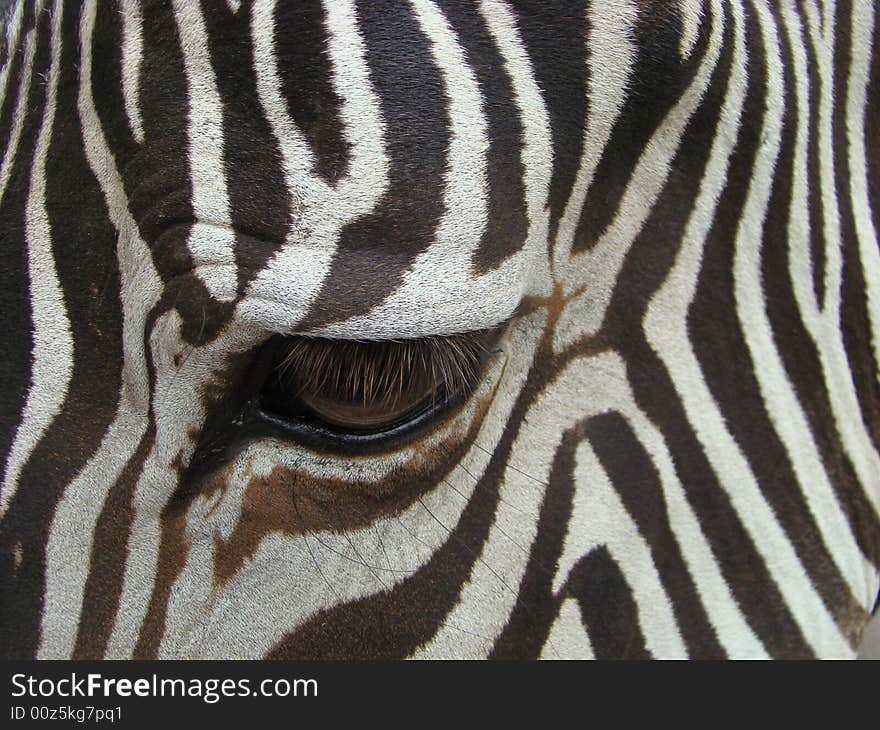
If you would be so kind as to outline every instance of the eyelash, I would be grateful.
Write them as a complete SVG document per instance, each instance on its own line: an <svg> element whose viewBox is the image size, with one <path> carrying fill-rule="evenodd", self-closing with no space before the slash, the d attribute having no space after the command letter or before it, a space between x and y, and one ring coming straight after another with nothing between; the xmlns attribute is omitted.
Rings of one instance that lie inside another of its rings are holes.
<svg viewBox="0 0 880 730"><path fill-rule="evenodd" d="M485 332L412 340L376 342L342 341L302 338L291 338L282 342L275 359L276 363L263 395L263 407L277 416L289 415L327 430L343 434L378 433L394 430L408 421L416 421L420 411L438 412L443 406L469 392L479 379L486 353ZM334 412L348 413L350 420L332 418Z"/></svg>
<svg viewBox="0 0 880 730"><path fill-rule="evenodd" d="M376 342L342 341L296 338L287 343L276 371L276 378L298 386L300 390L319 391L330 397L371 401L385 401L393 398L416 376L425 375L435 385L442 383L451 391L466 390L473 386L479 375L485 348L478 334L426 338L417 340Z"/></svg>

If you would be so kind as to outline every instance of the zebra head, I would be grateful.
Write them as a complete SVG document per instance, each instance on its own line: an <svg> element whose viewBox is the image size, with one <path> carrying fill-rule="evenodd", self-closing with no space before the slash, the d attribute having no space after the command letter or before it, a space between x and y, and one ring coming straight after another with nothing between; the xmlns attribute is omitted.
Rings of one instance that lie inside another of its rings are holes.
<svg viewBox="0 0 880 730"><path fill-rule="evenodd" d="M0 434L4 449L0 514L3 655L10 657L499 657L847 656L854 653L878 591L880 488L878 368L880 269L876 222L880 69L873 46L878 20L871 1L709 0L306 2L23 0L6 8L0 88L3 361Z"/></svg>

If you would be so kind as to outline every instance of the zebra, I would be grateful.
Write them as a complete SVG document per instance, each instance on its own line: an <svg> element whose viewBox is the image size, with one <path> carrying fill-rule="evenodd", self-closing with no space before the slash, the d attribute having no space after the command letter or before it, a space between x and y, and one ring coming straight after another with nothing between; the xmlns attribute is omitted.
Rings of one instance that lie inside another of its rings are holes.
<svg viewBox="0 0 880 730"><path fill-rule="evenodd" d="M880 185L880 18L872 0L228 0L19 0L0 11L0 231L3 238L0 533L2 657L11 658L604 658L847 657L855 655L880 588L880 251L877 238Z"/></svg>

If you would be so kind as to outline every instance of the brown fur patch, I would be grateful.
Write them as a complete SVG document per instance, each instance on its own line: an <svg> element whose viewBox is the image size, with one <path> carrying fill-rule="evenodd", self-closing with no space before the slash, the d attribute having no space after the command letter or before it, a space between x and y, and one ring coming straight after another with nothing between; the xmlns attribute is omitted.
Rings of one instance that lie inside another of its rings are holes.
<svg viewBox="0 0 880 730"><path fill-rule="evenodd" d="M228 541L215 536L215 581L220 586L237 572L245 561L254 555L265 536L274 532L296 535L312 532L344 532L368 526L383 517L401 512L440 483L453 465L459 462L476 436L494 393L489 393L477 403L477 414L466 431L450 435L441 442L418 451L417 456L408 463L395 469L378 483L314 477L286 467L275 467L268 476L250 478L242 500L241 517ZM223 480L229 475L225 473L217 476Z"/></svg>

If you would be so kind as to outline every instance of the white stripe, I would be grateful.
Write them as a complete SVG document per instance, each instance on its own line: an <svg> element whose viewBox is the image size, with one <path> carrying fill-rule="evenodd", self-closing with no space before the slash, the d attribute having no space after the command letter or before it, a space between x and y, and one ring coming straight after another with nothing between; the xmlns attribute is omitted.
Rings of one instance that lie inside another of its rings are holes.
<svg viewBox="0 0 880 730"><path fill-rule="evenodd" d="M487 178L488 126L478 82L465 54L446 18L431 0L410 0L420 27L430 41L431 56L443 76L451 125L447 161L443 207L445 212L436 232L436 246L438 252L456 262L455 267L467 266L485 229L487 221ZM442 279L434 285L445 286L446 282ZM419 271L418 262L414 268Z"/></svg>
<svg viewBox="0 0 880 730"><path fill-rule="evenodd" d="M188 126L190 171L192 183L192 202L196 222L190 230L188 245L196 272L212 296L221 301L232 300L236 294L235 236L231 223L225 173L223 162L223 110L210 60L209 43L199 4L178 0L173 1L188 83L189 109Z"/></svg>
<svg viewBox="0 0 880 730"><path fill-rule="evenodd" d="M131 131L136 142L143 143L144 139L143 122L139 100L139 83L140 71L143 54L142 19L140 2L133 0L121 0L122 40L122 90L125 109Z"/></svg>
<svg viewBox="0 0 880 730"><path fill-rule="evenodd" d="M523 129L524 142L522 152L527 217L529 224L523 259L519 269L518 279L528 278L528 295L547 296L552 292L552 283L548 240L549 211L547 207L553 160L549 115L530 60L519 35L514 14L505 4L481 0L479 7L481 15L504 61L505 70L510 77L516 103Z"/></svg>
<svg viewBox="0 0 880 730"><path fill-rule="evenodd" d="M675 464L661 433L638 407L629 386L619 394L618 407L647 451L659 474L667 510L669 525L681 550L682 556L704 609L720 643L730 657L766 658L766 650L747 622L733 593L713 554L712 548L689 501L685 490L676 472ZM617 361L608 372L617 371L616 381L622 385L624 373L622 361Z"/></svg>
<svg viewBox="0 0 880 730"><path fill-rule="evenodd" d="M269 0L253 6L251 27L258 95L267 120L278 142L289 190L297 201L303 200L308 193L304 183L313 175L314 159L303 134L296 126L287 111L286 102L281 93L282 79L277 64L274 39L276 29L274 22L276 0ZM325 195L327 186L323 181L315 180L315 184Z"/></svg>
<svg viewBox="0 0 880 730"><path fill-rule="evenodd" d="M388 162L384 147L385 130L381 120L378 99L369 78L365 46L357 25L353 0L326 3L325 9L335 92L343 99L341 113L347 142L351 147L351 161L348 175L333 188L314 173L314 158L301 132L292 121L280 91L281 83L274 46L274 0L253 6L252 33L259 100L280 149L287 188L293 201L292 222L284 245L250 285L247 299L240 304L239 312L243 319L257 323L273 331L291 331L302 318L322 286L336 247L339 231L350 221L371 211L388 186Z"/></svg>
<svg viewBox="0 0 880 730"><path fill-rule="evenodd" d="M542 651L540 659L559 659L586 660L595 658L591 642L582 622L579 606L574 599L566 599L561 604L558 615L551 629Z"/></svg>
<svg viewBox="0 0 880 730"><path fill-rule="evenodd" d="M703 18L704 9L703 4L703 0L681 0L680 9L683 27L680 42L679 52L683 60L687 60L693 52L699 36L699 31Z"/></svg>
<svg viewBox="0 0 880 730"><path fill-rule="evenodd" d="M334 92L342 101L340 115L351 154L348 173L336 183L335 188L327 190L326 214L332 214L341 221L348 222L371 211L388 185L389 163L384 149L385 129L380 112L379 101L370 81L365 46L357 25L355 5L349 0L342 2L325 0L326 24L328 35L327 47L332 63L332 77Z"/></svg>
<svg viewBox="0 0 880 730"><path fill-rule="evenodd" d="M574 474L577 487L570 524L577 529L569 529L553 587L558 592L579 560L601 545L607 548L610 557L620 570L625 581L631 590L637 613L637 622L645 641L645 648L654 658L669 659L687 659L687 651L679 631L669 595L665 591L650 548L619 496L601 463L588 442L583 442L577 450Z"/></svg>
<svg viewBox="0 0 880 730"><path fill-rule="evenodd" d="M809 32L803 42L812 42L820 83L817 93L819 97L817 128L820 168L817 183L822 201L824 228L822 232L825 246L825 268L824 272L825 302L816 302L816 312L805 318L808 324L816 326L815 321L834 307L835 299L839 299L840 273L842 266L840 216L836 198L835 175L835 152L833 130L834 92L833 84L835 35L834 2L824 2L821 11L812 0L804 4L803 12Z"/></svg>
<svg viewBox="0 0 880 730"><path fill-rule="evenodd" d="M33 346L32 352L33 366L23 414L7 459L0 502L0 517L4 514L15 492L20 473L31 453L59 411L65 399L72 372L73 345L69 322L52 252L52 236L46 206L46 159L55 116L59 69L61 8L55 4L51 34L51 55L46 102L31 169L31 179L25 214L25 236L27 243Z"/></svg>
<svg viewBox="0 0 880 730"><path fill-rule="evenodd" d="M46 551L46 578L38 658L68 658L73 652L84 588L89 570L95 526L109 492L146 431L149 385L143 341L147 315L158 300L161 292L161 281L153 265L150 253L129 213L121 178L102 132L92 96L92 65L91 50L97 0L88 0L84 5L79 38L81 55L78 110L82 125L84 153L104 195L111 221L119 233L117 252L121 282L120 296L123 314L123 366L120 399L116 415L95 454L66 488L57 505L49 533Z"/></svg>

